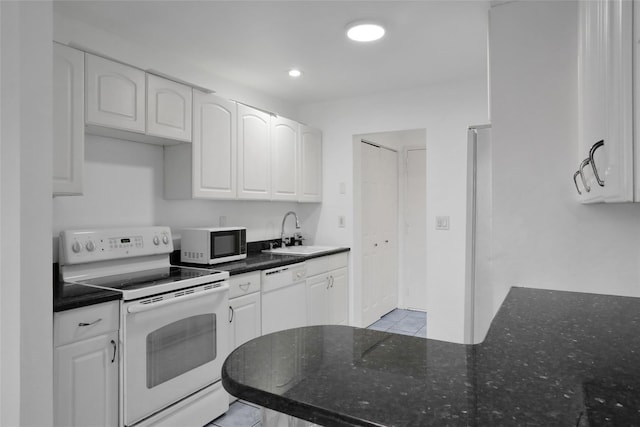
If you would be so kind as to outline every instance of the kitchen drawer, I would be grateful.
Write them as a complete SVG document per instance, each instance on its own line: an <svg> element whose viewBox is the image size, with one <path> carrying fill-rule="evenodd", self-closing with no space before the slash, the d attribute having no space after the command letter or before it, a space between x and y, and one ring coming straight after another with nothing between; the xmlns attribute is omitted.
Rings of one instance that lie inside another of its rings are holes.
<svg viewBox="0 0 640 427"><path fill-rule="evenodd" d="M107 302L109 303L98 304L76 309L54 313L54 347L100 335L111 331L115 331L119 329L119 302Z"/></svg>
<svg viewBox="0 0 640 427"><path fill-rule="evenodd" d="M329 271L348 266L348 253L343 253L330 255L309 260L306 261L307 267L307 277L309 277L320 274L325 273Z"/></svg>
<svg viewBox="0 0 640 427"><path fill-rule="evenodd" d="M229 299L249 294L260 291L261 285L260 271L253 272L229 277Z"/></svg>

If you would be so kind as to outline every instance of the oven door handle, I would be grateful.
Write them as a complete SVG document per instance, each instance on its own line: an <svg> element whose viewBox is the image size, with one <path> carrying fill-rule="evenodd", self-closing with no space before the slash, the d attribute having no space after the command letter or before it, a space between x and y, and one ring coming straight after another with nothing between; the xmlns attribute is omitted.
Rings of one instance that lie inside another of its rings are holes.
<svg viewBox="0 0 640 427"><path fill-rule="evenodd" d="M224 283L224 285L198 292L155 302L147 302L149 303L138 302L132 304L127 307L127 313L138 313L147 311L190 300L228 291L228 285Z"/></svg>

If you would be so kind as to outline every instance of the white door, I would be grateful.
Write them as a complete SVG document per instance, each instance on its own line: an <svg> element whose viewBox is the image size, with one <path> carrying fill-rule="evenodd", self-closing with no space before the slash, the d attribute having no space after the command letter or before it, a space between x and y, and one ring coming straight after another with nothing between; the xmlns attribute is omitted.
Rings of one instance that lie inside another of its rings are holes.
<svg viewBox="0 0 640 427"><path fill-rule="evenodd" d="M253 292L255 293L234 298L229 300L230 312L230 328L229 335L230 341L229 352L252 339L261 335L261 321L260 292Z"/></svg>
<svg viewBox="0 0 640 427"><path fill-rule="evenodd" d="M237 160L237 133L236 120L237 116L236 103L213 95L194 90L194 110L193 121L194 125L192 150L193 198L220 199L235 199L237 192L236 168Z"/></svg>
<svg viewBox="0 0 640 427"><path fill-rule="evenodd" d="M299 148L300 154L299 177L299 202L322 202L322 135L320 131L304 125L300 125L300 143Z"/></svg>
<svg viewBox="0 0 640 427"><path fill-rule="evenodd" d="M402 267L405 305L410 309L426 311L427 294L426 289L426 149L408 149L406 153L405 171L406 175L405 192L403 251Z"/></svg>
<svg viewBox="0 0 640 427"><path fill-rule="evenodd" d="M117 425L118 415L118 354L117 350L118 332L114 332L61 346L55 349L55 363L56 387L54 395L56 400L56 405L54 425L61 426L110 426Z"/></svg>
<svg viewBox="0 0 640 427"><path fill-rule="evenodd" d="M330 280L328 276L324 274L312 277L306 279L307 287L307 325L317 325L330 324L329 313L329 292Z"/></svg>
<svg viewBox="0 0 640 427"><path fill-rule="evenodd" d="M270 139L270 115L238 103L238 199L269 200L271 197L271 162Z"/></svg>
<svg viewBox="0 0 640 427"><path fill-rule="evenodd" d="M348 304L349 300L348 283L348 269L345 267L332 271L330 274L329 311L329 318L330 324L344 325L348 325Z"/></svg>
<svg viewBox="0 0 640 427"><path fill-rule="evenodd" d="M192 88L188 86L153 75L147 73L147 134L167 138L189 142L192 140Z"/></svg>
<svg viewBox="0 0 640 427"><path fill-rule="evenodd" d="M271 123L272 183L272 200L297 201L298 197L298 123L282 117L272 118Z"/></svg>
<svg viewBox="0 0 640 427"><path fill-rule="evenodd" d="M145 122L145 109L146 105L145 98L145 71L89 54L85 54L86 63L85 67L86 81L86 123L143 133L146 129Z"/></svg>
<svg viewBox="0 0 640 427"><path fill-rule="evenodd" d="M384 148L380 148L380 179L378 187L378 208L381 213L378 226L382 234L378 243L381 254L380 259L382 268L380 272L381 288L381 315L397 308L398 303L398 198L398 159L397 152Z"/></svg>
<svg viewBox="0 0 640 427"><path fill-rule="evenodd" d="M397 152L363 142L361 155L362 238L362 321L364 325L372 324L383 315L397 307L397 211L398 199Z"/></svg>

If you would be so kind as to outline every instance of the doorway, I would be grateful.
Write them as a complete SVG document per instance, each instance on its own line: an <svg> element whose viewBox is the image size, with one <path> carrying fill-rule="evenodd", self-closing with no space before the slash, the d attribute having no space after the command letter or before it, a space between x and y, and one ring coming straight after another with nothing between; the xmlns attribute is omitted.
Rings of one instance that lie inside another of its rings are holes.
<svg viewBox="0 0 640 427"><path fill-rule="evenodd" d="M426 259L413 248L406 245L405 217L408 206L414 206L407 203L406 154L411 149L411 166L424 165L417 157L426 155L426 128L353 135L354 171L354 242L352 247L353 265L353 284L351 288L352 308L352 324L365 327L376 321L383 315L396 308L408 308L424 310L426 306L426 280L416 285L422 289L410 295L422 295L418 304L409 304L405 280L405 254L411 253L416 255L411 265L415 265L426 274ZM411 226L410 231L416 231L415 239L422 239L420 246L426 246L426 234ZM411 191L420 191L416 182ZM386 216L386 225L380 225Z"/></svg>

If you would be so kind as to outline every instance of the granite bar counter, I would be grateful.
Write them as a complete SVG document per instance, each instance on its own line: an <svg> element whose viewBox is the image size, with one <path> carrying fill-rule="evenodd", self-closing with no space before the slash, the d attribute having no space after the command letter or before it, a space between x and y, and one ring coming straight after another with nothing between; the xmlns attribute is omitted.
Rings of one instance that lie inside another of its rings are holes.
<svg viewBox="0 0 640 427"><path fill-rule="evenodd" d="M477 345L463 345L344 326L316 326L293 329L263 336L244 344L230 354L223 367L223 386L234 396L289 415L326 426L528 425L553 426L603 426L640 425L640 298L633 298L521 288L512 288L495 318L484 342Z"/></svg>

